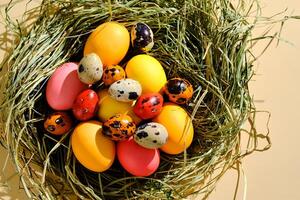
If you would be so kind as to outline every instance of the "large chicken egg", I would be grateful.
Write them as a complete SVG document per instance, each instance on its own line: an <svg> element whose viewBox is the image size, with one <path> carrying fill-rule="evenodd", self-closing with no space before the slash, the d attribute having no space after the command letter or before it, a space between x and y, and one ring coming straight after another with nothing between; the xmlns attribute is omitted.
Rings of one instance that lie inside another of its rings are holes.
<svg viewBox="0 0 300 200"><path fill-rule="evenodd" d="M149 176L155 172L159 166L160 160L160 154L158 149L148 149L141 146L136 143L132 137L128 140L122 141L117 144L117 153L118 159L120 163L126 171L135 176L143 177L148 176Z"/></svg>
<svg viewBox="0 0 300 200"><path fill-rule="evenodd" d="M142 88L142 94L149 93L159 92L163 87L167 81L166 75L164 70L162 66L158 60L151 56L142 54L143 55L138 55L132 58L128 63L125 69L127 76L127 78L130 78L137 81L141 84Z"/></svg>
<svg viewBox="0 0 300 200"><path fill-rule="evenodd" d="M84 50L84 55L92 53L96 53L100 58L104 66L104 67L112 65L117 65L125 56L129 48L130 44L130 35L128 31L125 26L119 23L115 22L108 22L102 24L95 29L89 37L85 45Z"/></svg>
<svg viewBox="0 0 300 200"><path fill-rule="evenodd" d="M134 103L132 102L123 102L115 100L114 98L110 96L107 89L105 89L98 92L99 99L99 105L98 116L101 121L104 122L111 118L112 117L118 114L126 114L130 116L137 125L141 120L139 117L137 117L133 111L133 107Z"/></svg>
<svg viewBox="0 0 300 200"><path fill-rule="evenodd" d="M83 166L92 171L97 172L101 172L105 171L110 168L114 161L115 157L115 145L113 141L106 137L102 133L102 123L95 121L84 122L79 124L74 130L72 134L71 139L72 150L74 154L77 159Z"/></svg>
<svg viewBox="0 0 300 200"><path fill-rule="evenodd" d="M161 147L161 150L169 154L180 154L191 145L193 139L194 131L192 121L190 117L186 111L181 107L175 104L171 103L166 103L163 108L159 115L154 118L153 121L161 124L167 129L168 135L168 139L166 144Z"/></svg>
<svg viewBox="0 0 300 200"><path fill-rule="evenodd" d="M88 88L88 85L85 84L81 82L77 74L78 64L74 63L65 63L56 69L49 80L47 84L46 91L46 98L49 105L49 106L55 110L68 110L72 108L73 104L74 101L79 94L84 90Z"/></svg>

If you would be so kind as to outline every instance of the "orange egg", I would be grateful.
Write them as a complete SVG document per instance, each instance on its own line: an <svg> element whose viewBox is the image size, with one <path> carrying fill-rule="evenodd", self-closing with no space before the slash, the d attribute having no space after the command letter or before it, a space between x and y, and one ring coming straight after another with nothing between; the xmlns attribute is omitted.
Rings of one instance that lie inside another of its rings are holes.
<svg viewBox="0 0 300 200"><path fill-rule="evenodd" d="M115 143L111 140L102 134L102 124L97 121L90 121L81 123L74 129L71 139L72 150L74 154L77 159L83 166L92 171L97 172L102 172L110 168L114 161L115 157Z"/></svg>
<svg viewBox="0 0 300 200"><path fill-rule="evenodd" d="M56 135L62 135L66 133L71 129L72 125L72 120L69 115L65 112L55 112L48 116L44 123L44 128L50 133Z"/></svg>
<svg viewBox="0 0 300 200"><path fill-rule="evenodd" d="M131 117L125 114L119 114L112 117L103 124L103 131L102 133L106 136L115 141L122 141L126 140L135 133L136 129L136 126L133 121Z"/></svg>
<svg viewBox="0 0 300 200"><path fill-rule="evenodd" d="M103 122L107 121L108 119L118 114L126 114L130 116L136 124L139 124L141 120L139 117L137 117L133 111L134 102L124 102L118 101L111 97L109 94L107 89L104 90L101 90L98 94L100 100L99 101L99 106L98 115L99 119Z"/></svg>
<svg viewBox="0 0 300 200"><path fill-rule="evenodd" d="M115 66L107 66L105 70L104 71L103 76L102 78L105 85L108 86L119 80L124 79L126 78L126 74L124 69L121 66L117 65Z"/></svg>
<svg viewBox="0 0 300 200"><path fill-rule="evenodd" d="M92 53L96 53L100 58L104 66L104 67L112 65L117 65L126 55L130 45L130 35L128 31L125 26L116 22L108 22L102 24L95 29L89 37L85 45L84 51L84 55Z"/></svg>
<svg viewBox="0 0 300 200"><path fill-rule="evenodd" d="M166 153L176 155L174 154L179 154L181 153L191 145L193 139L194 131L192 121L187 112L181 107L175 104L171 103L166 103L163 107L162 111L161 112L158 116L153 119L153 121L162 124L167 129L168 133L168 139L167 143L163 146L160 149Z"/></svg>

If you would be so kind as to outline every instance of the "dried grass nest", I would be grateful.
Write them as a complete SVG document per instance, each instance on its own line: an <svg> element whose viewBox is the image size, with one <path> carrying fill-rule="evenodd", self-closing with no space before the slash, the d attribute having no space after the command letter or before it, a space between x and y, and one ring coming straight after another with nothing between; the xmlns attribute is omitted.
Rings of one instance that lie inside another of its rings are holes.
<svg viewBox="0 0 300 200"><path fill-rule="evenodd" d="M7 148L14 163L25 191L30 199L182 199L200 194L197 199L208 197L218 181L229 168L234 168L239 172L242 158L256 151L263 151L270 147L269 136L257 133L254 121L256 110L247 85L254 74L253 63L257 58L250 52L257 41L268 37L253 38L252 31L259 22L259 5L257 1L236 0L234 5L228 0L113 0L109 1L95 0L43 0L41 5L24 13L27 24L14 21L7 15L5 22L16 39L15 47L2 63L2 70L6 72L1 78L1 90L3 94L1 101L1 143ZM62 137L55 137L44 133L43 120L49 109L45 100L45 83L56 68L64 62L80 60L84 43L91 31L100 24L112 20L125 24L128 28L137 21L145 22L153 29L155 37L155 45L150 54L161 62L169 78L179 76L187 79L194 85L195 93L191 102L184 107L192 117L195 130L193 143L187 151L177 156L162 154L160 167L155 174L147 178L130 177L116 162L110 170L103 173L92 173L79 165L71 153L68 134ZM268 145L262 149L257 148L258 139L267 140ZM241 137L248 137L248 144L242 151L241 144ZM14 6L12 1L6 9L7 13ZM246 129L242 127L246 121L251 125Z"/></svg>

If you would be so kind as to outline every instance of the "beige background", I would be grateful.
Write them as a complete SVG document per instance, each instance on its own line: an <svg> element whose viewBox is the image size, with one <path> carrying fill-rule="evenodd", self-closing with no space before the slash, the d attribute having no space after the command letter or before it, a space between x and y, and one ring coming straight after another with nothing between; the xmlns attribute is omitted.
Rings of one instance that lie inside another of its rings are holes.
<svg viewBox="0 0 300 200"><path fill-rule="evenodd" d="M242 179L242 183L247 183L247 188L240 187L238 198L240 200L245 196L249 200L300 200L300 132L298 126L300 122L300 67L299 63L300 59L300 21L294 20L290 20L286 24L281 36L294 44L281 42L278 47L272 45L270 50L260 59L256 66L257 70L257 74L251 83L251 86L258 110L269 110L272 114L270 128L273 146L269 151L262 153L257 153L245 159L243 165L244 171L247 176ZM19 190L18 177L14 175L14 170L12 164L8 163L8 167L4 172L2 169L5 163L6 153L1 147L0 149L0 199L9 200L14 200L18 199L23 200L27 199L22 190ZM262 0L262 4L264 16L271 16L288 8L287 14L300 15L300 0ZM236 174L234 171L229 171L220 182L210 198L210 200L229 200L233 198ZM266 114L259 117L258 126L260 131L265 131ZM19 17L25 6L19 6L19 10L14 11L14 17ZM3 5L9 0L0 0L1 11L3 11ZM3 50L0 53L0 61L3 56ZM2 32L4 26L0 24ZM257 52L263 47L259 46ZM274 29L278 29L277 25Z"/></svg>

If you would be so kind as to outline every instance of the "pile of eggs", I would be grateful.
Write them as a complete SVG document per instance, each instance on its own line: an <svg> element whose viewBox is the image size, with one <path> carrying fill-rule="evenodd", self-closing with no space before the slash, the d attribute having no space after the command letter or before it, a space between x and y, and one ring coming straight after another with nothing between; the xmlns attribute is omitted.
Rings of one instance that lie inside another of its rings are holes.
<svg viewBox="0 0 300 200"><path fill-rule="evenodd" d="M135 176L148 176L152 174L158 169L160 161L160 151L174 155L182 153L191 144L194 132L192 122L188 114L180 105L185 104L191 99L193 92L193 87L187 80L180 78L167 79L164 69L158 60L146 53L153 48L153 32L147 24L139 22L133 26L130 34L124 25L114 22L108 22L101 25L92 32L87 41L84 48L84 56L79 63L68 62L62 65L56 69L48 81L46 89L46 98L49 106L53 109L53 113L46 117L44 124L45 129L50 133L56 135L62 135L71 131L71 142L72 150L77 160L86 168L94 172L102 172L109 169L117 157L121 165L126 171ZM123 67L119 65L128 53L130 47L142 53L131 58ZM91 88L101 88L98 92Z"/></svg>

